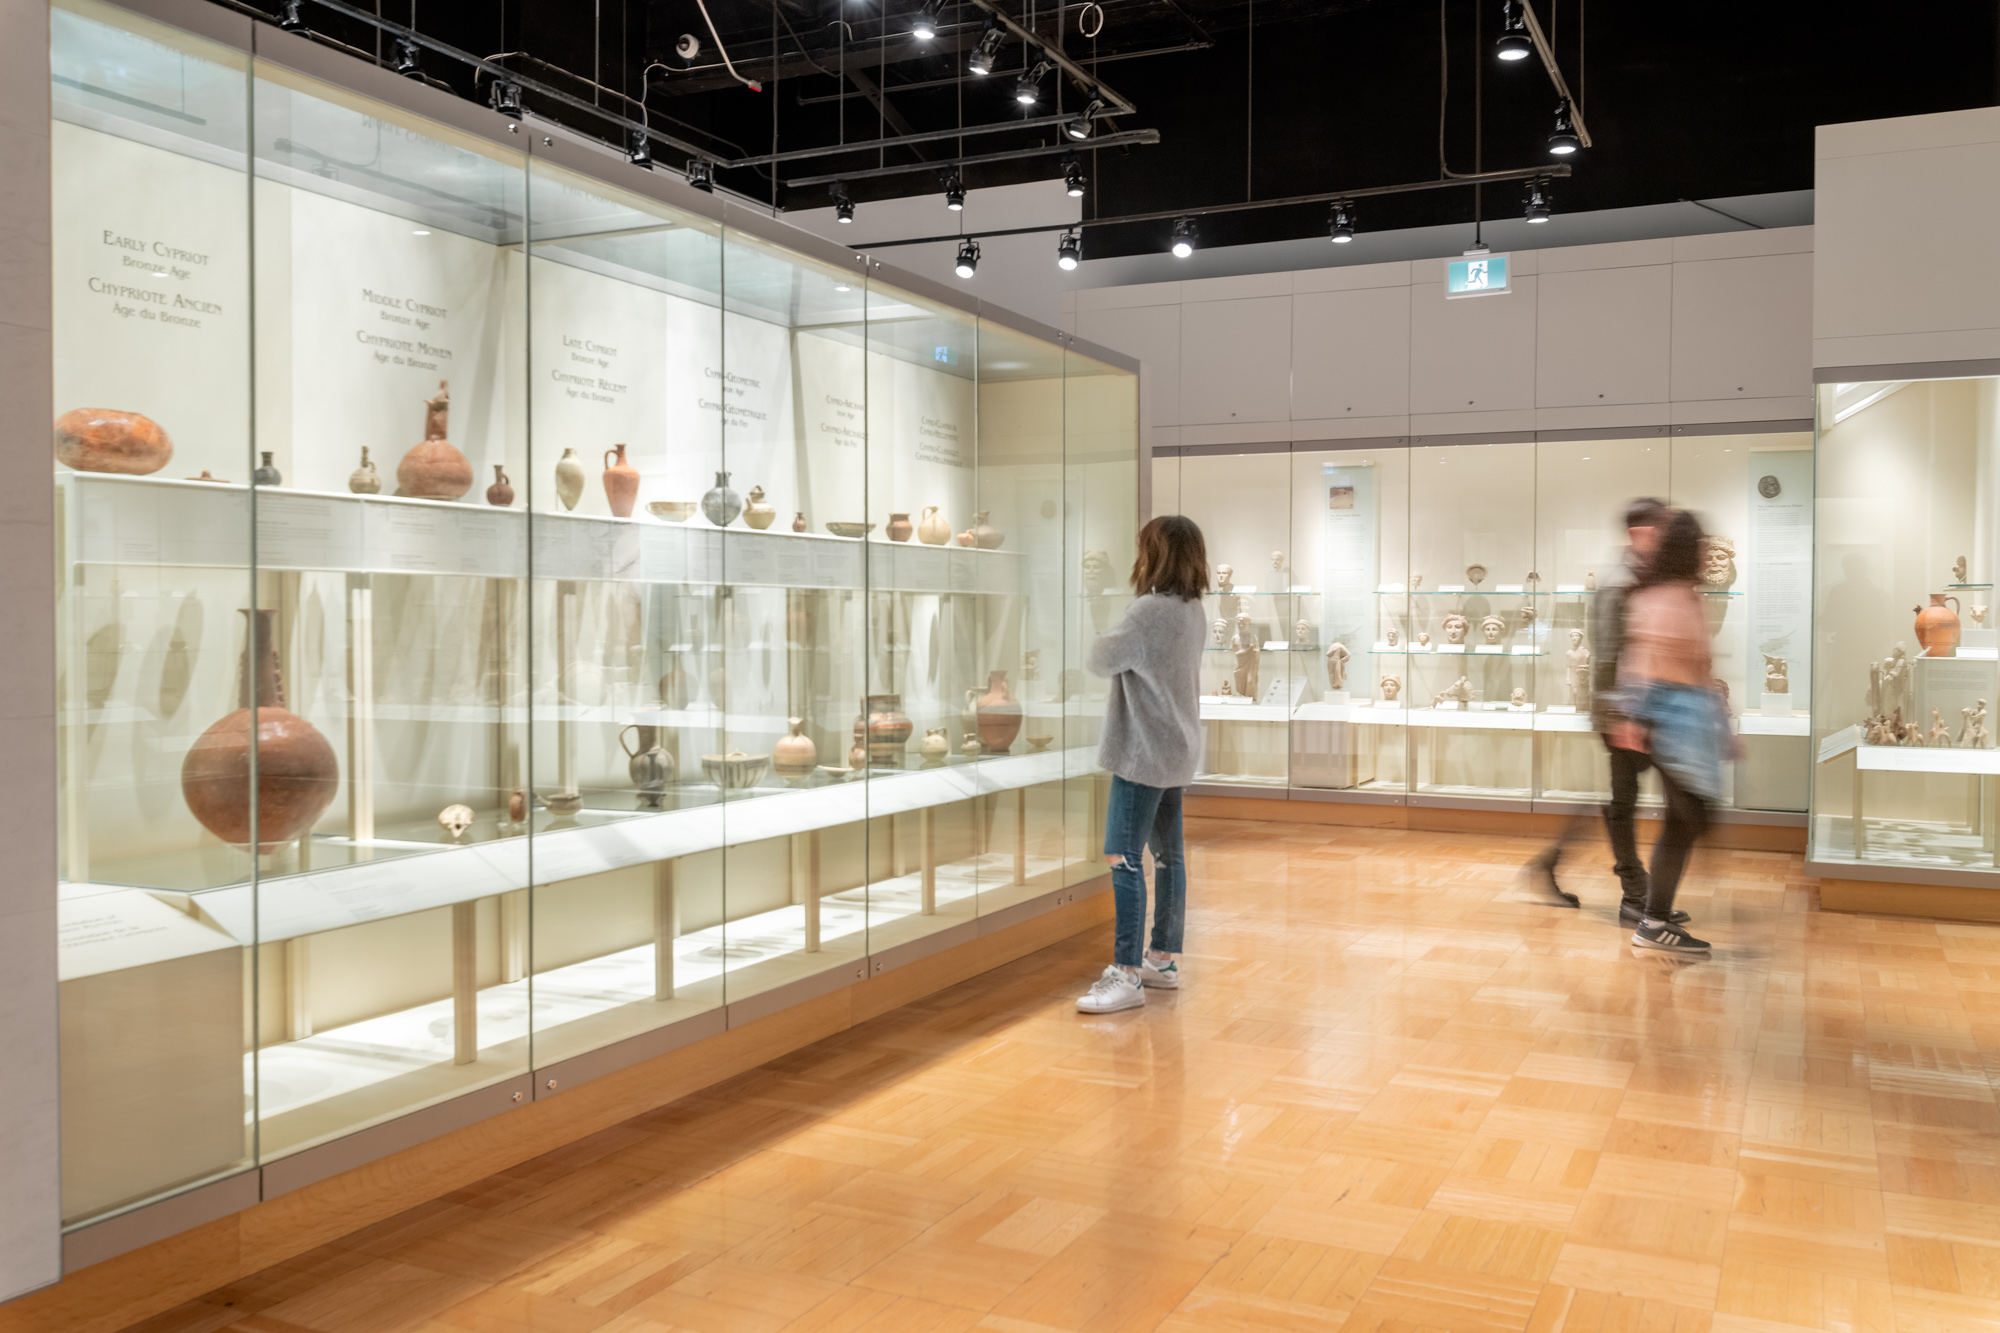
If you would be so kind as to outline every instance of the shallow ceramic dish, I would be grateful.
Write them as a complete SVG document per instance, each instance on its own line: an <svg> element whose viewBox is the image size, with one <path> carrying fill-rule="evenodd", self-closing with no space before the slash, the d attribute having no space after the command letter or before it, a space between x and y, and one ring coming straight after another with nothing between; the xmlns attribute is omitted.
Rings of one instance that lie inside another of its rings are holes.
<svg viewBox="0 0 2000 1333"><path fill-rule="evenodd" d="M577 813L582 807L582 795L573 793L542 793L540 799L545 808L556 815L571 815Z"/></svg>
<svg viewBox="0 0 2000 1333"><path fill-rule="evenodd" d="M726 789L740 789L755 785L762 777L770 761L767 755L751 755L733 751L725 755L704 755L701 760L704 772L718 785Z"/></svg>
<svg viewBox="0 0 2000 1333"><path fill-rule="evenodd" d="M872 523L840 522L829 522L826 526L829 532L837 536L851 538L859 538L864 537L873 530L876 525Z"/></svg>
<svg viewBox="0 0 2000 1333"><path fill-rule="evenodd" d="M1031 735L1026 738L1031 748L1031 753L1038 753L1044 751L1054 738L1052 735Z"/></svg>
<svg viewBox="0 0 2000 1333"><path fill-rule="evenodd" d="M657 518L672 522L683 522L692 516L697 510L698 506L697 502L669 501L654 501L647 504L648 512Z"/></svg>

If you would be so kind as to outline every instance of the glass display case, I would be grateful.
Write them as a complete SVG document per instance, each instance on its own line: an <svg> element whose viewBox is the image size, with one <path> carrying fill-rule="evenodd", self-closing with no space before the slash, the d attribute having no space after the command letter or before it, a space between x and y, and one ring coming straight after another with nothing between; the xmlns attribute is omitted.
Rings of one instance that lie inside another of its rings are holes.
<svg viewBox="0 0 2000 1333"><path fill-rule="evenodd" d="M53 13L56 512L59 544L63 1168L66 1219L84 1221L598 1051L657 1052L663 1034L712 1032L852 981L901 952L972 938L986 918L1102 875L1093 837L1106 783L1093 758L1104 689L1079 670L1090 637L1122 608L1138 510L1136 374L1050 330L957 307L844 252L663 201L641 171L617 188L496 115L455 128L89 0L65 0Z"/></svg>
<svg viewBox="0 0 2000 1333"><path fill-rule="evenodd" d="M1703 585L1719 678L1728 689L1745 755L1730 769L1729 807L1791 813L1806 809L1808 724L1803 687L1794 699L1788 681L1809 679L1813 451L1805 433L1725 434L1660 431L1641 438L1304 442L1260 448L1157 449L1150 473L1153 512L1182 512L1203 525L1215 574L1204 676L1202 789L1372 801L1566 808L1608 799L1608 768L1588 716L1589 613L1600 583L1619 578L1626 545L1620 517L1627 500L1648 494L1697 511L1713 538Z"/></svg>
<svg viewBox="0 0 2000 1333"><path fill-rule="evenodd" d="M1810 678L1816 768L1810 826L1810 858L1837 876L1840 865L1937 873L1996 871L1996 793L2000 793L2000 757L1989 712L2000 699L2000 657L1991 610L2000 539L1993 501L2000 462L2000 379L1966 378L1827 384L1818 386L1819 462L1816 585L1813 596L1816 669Z"/></svg>

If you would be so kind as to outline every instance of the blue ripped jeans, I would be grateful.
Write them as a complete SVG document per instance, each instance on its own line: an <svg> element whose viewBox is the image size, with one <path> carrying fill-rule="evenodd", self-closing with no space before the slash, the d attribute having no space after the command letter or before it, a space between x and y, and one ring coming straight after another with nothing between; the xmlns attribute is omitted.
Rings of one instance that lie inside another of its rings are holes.
<svg viewBox="0 0 2000 1333"><path fill-rule="evenodd" d="M1152 949L1165 953L1181 952L1185 909L1185 871L1182 841L1183 788L1153 788L1112 775L1103 853L1121 858L1111 866L1116 912L1114 963L1124 967L1140 966L1147 899L1142 852L1149 846L1155 859Z"/></svg>

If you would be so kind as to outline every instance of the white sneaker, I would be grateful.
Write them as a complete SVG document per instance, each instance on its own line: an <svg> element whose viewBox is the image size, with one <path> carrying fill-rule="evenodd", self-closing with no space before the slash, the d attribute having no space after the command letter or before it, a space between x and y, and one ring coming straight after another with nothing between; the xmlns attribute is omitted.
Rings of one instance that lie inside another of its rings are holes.
<svg viewBox="0 0 2000 1333"><path fill-rule="evenodd" d="M1146 1002L1144 991L1136 979L1122 968L1115 965L1108 965L1089 991L1077 1000L1077 1010L1088 1013L1108 1013L1136 1007L1143 1007Z"/></svg>
<svg viewBox="0 0 2000 1333"><path fill-rule="evenodd" d="M1170 958L1162 962L1155 962L1149 954L1142 957L1139 979L1143 988L1177 989L1181 983L1176 959Z"/></svg>

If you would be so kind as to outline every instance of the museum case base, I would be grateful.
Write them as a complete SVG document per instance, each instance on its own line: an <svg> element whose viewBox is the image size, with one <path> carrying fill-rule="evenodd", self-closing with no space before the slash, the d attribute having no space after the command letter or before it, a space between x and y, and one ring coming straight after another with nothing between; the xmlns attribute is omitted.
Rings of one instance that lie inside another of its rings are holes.
<svg viewBox="0 0 2000 1333"><path fill-rule="evenodd" d="M1887 915L1961 921L2000 922L2000 888L1829 878L1819 880L1821 910L1873 915Z"/></svg>
<svg viewBox="0 0 2000 1333"><path fill-rule="evenodd" d="M1571 816L1565 811L1548 809L1545 801L1533 810L1485 809L1301 797L1274 800L1251 795L1191 794L1184 809L1188 817L1223 818L1534 838L1555 838ZM1709 845L1727 849L1803 853L1806 842L1802 816L1777 813L1762 815L1724 810L1709 827ZM1638 813L1642 843L1649 843L1659 820L1659 809L1642 806ZM1598 807L1582 802L1573 809L1594 819Z"/></svg>
<svg viewBox="0 0 2000 1333"><path fill-rule="evenodd" d="M0 1307L0 1333L111 1333L187 1300L492 1174L585 1137L1079 933L1108 926L1114 912L1107 874L969 922L963 939L933 952L896 950L857 961L857 975L837 988L783 1008L742 1017L712 1011L716 1030L677 1048L582 1081L575 1072L522 1074L482 1094L489 1103L442 1134L433 1123L415 1127L402 1151L367 1150L372 1160L316 1178L282 1161L66 1234L65 1281ZM343 1144L337 1140L317 1151L338 1155Z"/></svg>

